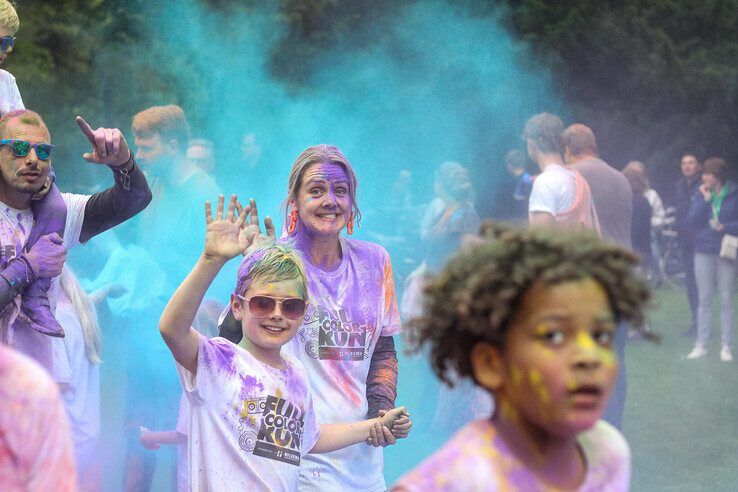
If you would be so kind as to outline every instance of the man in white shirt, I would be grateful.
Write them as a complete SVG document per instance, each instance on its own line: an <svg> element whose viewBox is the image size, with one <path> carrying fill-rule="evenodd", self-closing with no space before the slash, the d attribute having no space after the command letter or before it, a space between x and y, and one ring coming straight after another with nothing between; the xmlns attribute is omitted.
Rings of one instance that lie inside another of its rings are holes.
<svg viewBox="0 0 738 492"><path fill-rule="evenodd" d="M540 113L529 119L525 126L523 134L531 160L537 164L542 171L533 182L529 204L529 219L531 226L566 227L594 229L599 235L599 226L589 187L586 182L578 172L564 167L563 154L563 140L564 126L562 121L558 116L548 113Z"/></svg>

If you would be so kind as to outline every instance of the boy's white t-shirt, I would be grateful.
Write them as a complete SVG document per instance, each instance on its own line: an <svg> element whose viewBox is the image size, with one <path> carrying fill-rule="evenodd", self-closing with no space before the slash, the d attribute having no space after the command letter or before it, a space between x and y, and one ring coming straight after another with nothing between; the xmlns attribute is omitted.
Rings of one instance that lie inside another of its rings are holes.
<svg viewBox="0 0 738 492"><path fill-rule="evenodd" d="M15 77L7 71L0 69L0 116L10 111L20 109L25 109L24 105L15 80Z"/></svg>
<svg viewBox="0 0 738 492"><path fill-rule="evenodd" d="M55 317L65 331L65 338L52 338L54 378L56 382L68 384L68 388L62 395L70 422L77 466L80 475L93 460L100 432L100 366L90 362L86 354L84 338L79 318L72 304L63 289L59 289Z"/></svg>
<svg viewBox="0 0 738 492"><path fill-rule="evenodd" d="M177 445L177 492L189 492L189 487L188 444L186 442ZM188 400L185 393L183 392L180 399L178 414L175 431L184 436L188 436L189 408Z"/></svg>
<svg viewBox="0 0 738 492"><path fill-rule="evenodd" d="M283 356L287 368L280 370L260 362L247 351L223 338L208 339L200 334L196 376L177 363L177 368L189 405L188 445L190 488L198 491L253 490L297 491L300 460L313 448L319 437L319 429L315 416L311 393L304 367L297 360Z"/></svg>
<svg viewBox="0 0 738 492"><path fill-rule="evenodd" d="M440 492L495 491L519 490L529 492L542 492L553 490L540 481L510 450L506 443L496 432L490 419L473 421L457 433L440 449L403 477L391 489L397 492L423 492L431 490ZM620 432L605 421L599 420L590 430L580 433L576 438L586 462L585 478L576 492L628 492L630 482L630 453L629 446Z"/></svg>
<svg viewBox="0 0 738 492"><path fill-rule="evenodd" d="M560 165L552 164L546 167L541 174L534 179L529 200L529 213L538 212L545 212L551 214L558 220L560 214L570 209L572 206L576 197L577 187L576 177L574 173Z"/></svg>
<svg viewBox="0 0 738 492"><path fill-rule="evenodd" d="M389 256L385 249L374 243L341 237L342 261L338 268L326 273L305 260L309 297L309 305L302 324L293 340L284 346L288 353L301 360L306 367L314 397L317 420L322 424L363 421L367 418L368 404L366 396L366 383L372 355L380 336L391 336L401 332L401 324L394 286L393 273ZM330 453L310 454L302 463L300 473L300 490L346 490L365 491L386 490L383 474L382 449L360 443Z"/></svg>

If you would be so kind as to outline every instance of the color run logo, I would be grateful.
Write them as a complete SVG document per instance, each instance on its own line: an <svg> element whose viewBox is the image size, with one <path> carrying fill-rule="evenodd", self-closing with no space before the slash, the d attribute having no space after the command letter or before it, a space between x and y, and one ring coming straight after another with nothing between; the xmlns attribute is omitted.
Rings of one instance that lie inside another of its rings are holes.
<svg viewBox="0 0 738 492"><path fill-rule="evenodd" d="M360 361L365 359L365 349L367 342L368 324L350 321L344 309L330 310L319 305L313 311L312 320L308 316L301 331L303 338L308 338L305 347L307 354L313 359L350 360Z"/></svg>
<svg viewBox="0 0 738 492"><path fill-rule="evenodd" d="M253 450L254 455L265 457L269 459L281 461L292 465L299 466L301 453L300 452L304 421L304 412L290 402L282 398L270 395L263 399L253 400L248 400L244 409L256 412L261 411L262 416L260 429L256 436L251 432L243 432L239 439L239 446L248 451Z"/></svg>

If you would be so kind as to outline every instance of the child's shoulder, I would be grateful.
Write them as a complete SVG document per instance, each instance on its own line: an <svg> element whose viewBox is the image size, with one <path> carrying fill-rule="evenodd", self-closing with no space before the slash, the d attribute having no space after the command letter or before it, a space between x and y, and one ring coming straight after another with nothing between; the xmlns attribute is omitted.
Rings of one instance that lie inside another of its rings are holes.
<svg viewBox="0 0 738 492"><path fill-rule="evenodd" d="M628 490L630 479L630 450L626 440L618 430L607 422L600 420L589 430L579 435L578 440L587 463L587 476L581 490L604 490L623 491Z"/></svg>
<svg viewBox="0 0 738 492"><path fill-rule="evenodd" d="M0 69L0 83L5 84L15 84L15 77L9 72L3 69Z"/></svg>
<svg viewBox="0 0 738 492"><path fill-rule="evenodd" d="M603 420L599 420L592 428L587 431L580 434L578 439L586 455L588 452L599 455L606 452L610 458L630 458L630 448L625 438L615 427Z"/></svg>
<svg viewBox="0 0 738 492"><path fill-rule="evenodd" d="M599 462L603 459L608 460L615 460L630 459L630 450L627 442L619 430L604 420L599 420L592 428L587 431L582 433L578 438L585 454L590 458L596 458ZM594 461L588 458L589 463Z"/></svg>
<svg viewBox="0 0 738 492"><path fill-rule="evenodd" d="M494 428L489 420L478 420L468 424L454 435L444 446L399 480L392 489L396 491L414 491L435 490L452 491L483 490L496 491L499 483L496 463L503 454L497 448L498 442Z"/></svg>

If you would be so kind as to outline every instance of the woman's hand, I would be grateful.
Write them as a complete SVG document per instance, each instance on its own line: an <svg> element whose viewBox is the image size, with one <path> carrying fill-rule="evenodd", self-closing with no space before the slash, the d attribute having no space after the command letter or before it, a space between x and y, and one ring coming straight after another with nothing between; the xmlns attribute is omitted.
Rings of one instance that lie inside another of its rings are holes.
<svg viewBox="0 0 738 492"><path fill-rule="evenodd" d="M366 440L366 444L376 447L385 447L396 443L396 439L407 437L412 425L409 414L404 406L403 407L395 408L388 411L380 409L378 421L370 431L370 437Z"/></svg>
<svg viewBox="0 0 738 492"><path fill-rule="evenodd" d="M267 247L276 243L276 237L274 225L272 220L268 215L265 219L265 230L266 234L262 234L259 224L258 208L254 199L252 197L249 204L245 209L240 203L236 202L236 211L241 215L244 210L248 210L250 217L246 224L242 229L240 234L247 246L243 248L242 253L245 255L255 250Z"/></svg>
<svg viewBox="0 0 738 492"><path fill-rule="evenodd" d="M699 191L702 195L705 201L710 201L711 199L711 191L708 185L704 183L699 186Z"/></svg>
<svg viewBox="0 0 738 492"><path fill-rule="evenodd" d="M250 246L248 239L242 232L250 207L240 207L238 216L234 215L237 204L236 194L231 196L225 216L223 215L224 201L224 195L219 195L215 218L213 218L210 201L205 201L206 228L205 245L203 254L206 258L215 259L219 261L226 262L237 256Z"/></svg>

